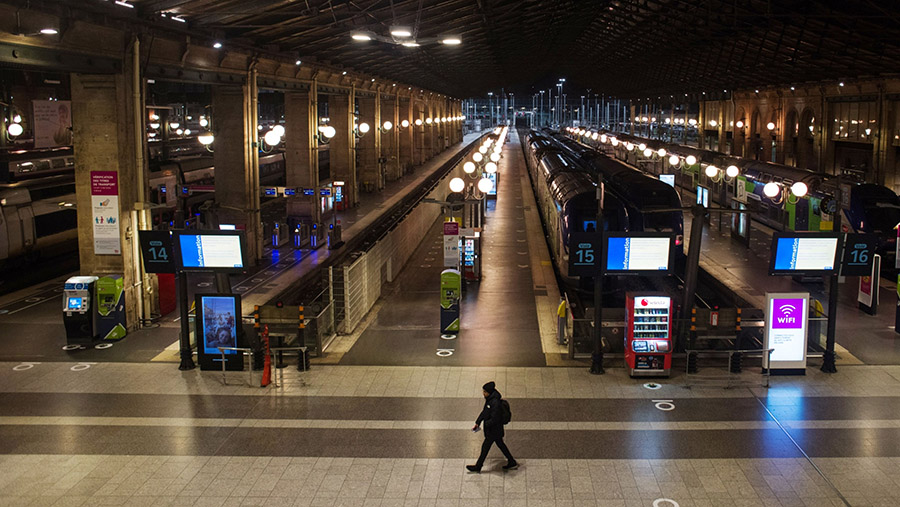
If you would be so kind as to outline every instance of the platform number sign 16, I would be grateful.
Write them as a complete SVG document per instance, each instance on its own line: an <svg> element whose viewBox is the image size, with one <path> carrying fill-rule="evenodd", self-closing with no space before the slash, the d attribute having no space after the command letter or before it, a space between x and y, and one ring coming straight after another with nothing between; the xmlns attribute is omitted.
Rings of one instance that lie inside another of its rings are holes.
<svg viewBox="0 0 900 507"><path fill-rule="evenodd" d="M569 262L568 264L569 276L593 276L600 273L601 251L601 247L602 243L600 234L592 232L590 233L575 233L570 236L569 251Z"/></svg>
<svg viewBox="0 0 900 507"><path fill-rule="evenodd" d="M844 243L843 255L840 274L843 276L870 276L877 242L876 236L866 234L847 234Z"/></svg>
<svg viewBox="0 0 900 507"><path fill-rule="evenodd" d="M175 258L173 250L173 241L169 231L140 231L140 243L145 271L148 273L174 273L176 270Z"/></svg>

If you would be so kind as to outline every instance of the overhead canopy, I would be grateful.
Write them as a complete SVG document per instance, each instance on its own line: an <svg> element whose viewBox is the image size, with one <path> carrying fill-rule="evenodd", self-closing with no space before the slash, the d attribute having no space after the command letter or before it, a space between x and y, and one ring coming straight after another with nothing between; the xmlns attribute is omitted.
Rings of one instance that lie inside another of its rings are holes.
<svg viewBox="0 0 900 507"><path fill-rule="evenodd" d="M182 16L192 31L310 60L318 60L460 97L481 95L504 86L509 91L529 94L552 85L565 76L568 88L633 98L857 77L895 72L900 62L900 15L881 0L356 0L131 0L138 16L158 19L162 14ZM412 47L376 40L362 42L351 39L351 32L362 29L388 41L392 24L406 26L422 45ZM461 36L462 44L453 46L424 42L450 34ZM94 0L64 0L72 5Z"/></svg>

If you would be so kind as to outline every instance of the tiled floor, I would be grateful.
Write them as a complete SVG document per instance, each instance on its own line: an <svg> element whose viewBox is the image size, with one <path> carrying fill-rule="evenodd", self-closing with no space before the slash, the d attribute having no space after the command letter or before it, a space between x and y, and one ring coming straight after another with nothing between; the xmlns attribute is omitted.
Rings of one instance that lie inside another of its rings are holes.
<svg viewBox="0 0 900 507"><path fill-rule="evenodd" d="M218 372L177 372L169 364L34 364L0 363L0 505L212 505L439 506L582 505L649 506L666 497L683 506L753 505L818 506L849 505L896 505L900 454L894 442L900 442L900 367L853 366L829 376L811 368L806 377L774 378L770 389L685 388L680 377L664 381L659 390L648 390L617 367L602 376L589 375L583 368L490 368L319 366L306 373L287 368L283 387L223 386ZM473 461L481 438L468 430L480 406L480 385L491 378L512 402L514 418L505 439L523 466L517 471L501 472L502 456L494 449L481 476L466 473L462 465ZM658 410L656 400L671 400L674 410ZM759 378L750 371L742 375L749 383ZM234 382L246 378L234 372Z"/></svg>

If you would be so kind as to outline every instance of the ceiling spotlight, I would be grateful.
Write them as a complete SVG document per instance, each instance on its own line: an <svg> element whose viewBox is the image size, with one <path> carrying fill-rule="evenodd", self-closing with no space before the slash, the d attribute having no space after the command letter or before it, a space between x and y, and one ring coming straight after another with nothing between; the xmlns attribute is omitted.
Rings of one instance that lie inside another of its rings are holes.
<svg viewBox="0 0 900 507"><path fill-rule="evenodd" d="M120 0L116 0L114 3L117 5L130 8L134 8L134 5L127 2L128 1Z"/></svg>
<svg viewBox="0 0 900 507"><path fill-rule="evenodd" d="M53 35L58 34L58 30L57 30L53 28L44 28L40 30L40 33L46 35Z"/></svg>
<svg viewBox="0 0 900 507"><path fill-rule="evenodd" d="M343 71L342 74L343 75L347 75L347 71Z"/></svg>
<svg viewBox="0 0 900 507"><path fill-rule="evenodd" d="M401 38L412 37L412 32L409 27L403 26L390 26L390 34L395 37Z"/></svg>
<svg viewBox="0 0 900 507"><path fill-rule="evenodd" d="M352 39L358 41L368 41L372 40L372 39L371 35L365 32L352 32L351 35Z"/></svg>
<svg viewBox="0 0 900 507"><path fill-rule="evenodd" d="M414 41L406 41L408 42L403 42L402 45L406 47L418 47L421 45L420 44Z"/></svg>
<svg viewBox="0 0 900 507"><path fill-rule="evenodd" d="M453 35L455 36L446 36L440 41L442 44L449 45L457 45L461 44L461 37L457 36Z"/></svg>
<svg viewBox="0 0 900 507"><path fill-rule="evenodd" d="M300 66L302 63L302 61L298 59L298 60L295 61L295 65Z"/></svg>
<svg viewBox="0 0 900 507"><path fill-rule="evenodd" d="M216 49L218 49L222 48L222 43L217 41L216 43L215 41L212 47Z"/></svg>

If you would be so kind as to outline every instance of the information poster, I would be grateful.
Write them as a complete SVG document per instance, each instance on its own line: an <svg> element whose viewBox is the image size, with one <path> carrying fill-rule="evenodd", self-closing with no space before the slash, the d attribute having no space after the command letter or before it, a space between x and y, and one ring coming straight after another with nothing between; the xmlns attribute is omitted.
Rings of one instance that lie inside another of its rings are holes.
<svg viewBox="0 0 900 507"><path fill-rule="evenodd" d="M765 315L765 334L764 349L774 349L770 357L763 356L763 368L791 371L802 373L806 367L806 361L809 293L767 293L767 303Z"/></svg>
<svg viewBox="0 0 900 507"><path fill-rule="evenodd" d="M444 259L443 266L446 267L459 268L459 223L452 221L443 223L443 255Z"/></svg>
<svg viewBox="0 0 900 507"><path fill-rule="evenodd" d="M98 255L121 255L121 248L119 224L118 185L117 178L118 174L114 171L91 171L91 194L93 229L94 253Z"/></svg>
<svg viewBox="0 0 900 507"><path fill-rule="evenodd" d="M34 148L42 148L72 145L71 101L35 100L33 104L34 122Z"/></svg>

